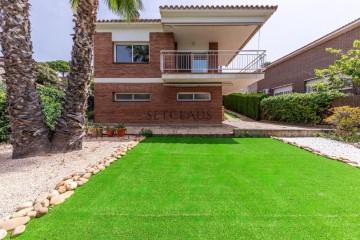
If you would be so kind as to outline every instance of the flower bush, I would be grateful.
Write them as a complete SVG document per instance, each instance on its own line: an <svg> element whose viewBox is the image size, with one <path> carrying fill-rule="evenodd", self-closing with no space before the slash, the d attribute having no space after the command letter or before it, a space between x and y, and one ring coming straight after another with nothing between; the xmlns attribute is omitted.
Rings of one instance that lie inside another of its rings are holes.
<svg viewBox="0 0 360 240"><path fill-rule="evenodd" d="M337 131L340 133L345 133L356 134L360 125L360 108L358 107L343 106L341 107L337 107L333 109L333 114L324 120L325 122L336 126Z"/></svg>

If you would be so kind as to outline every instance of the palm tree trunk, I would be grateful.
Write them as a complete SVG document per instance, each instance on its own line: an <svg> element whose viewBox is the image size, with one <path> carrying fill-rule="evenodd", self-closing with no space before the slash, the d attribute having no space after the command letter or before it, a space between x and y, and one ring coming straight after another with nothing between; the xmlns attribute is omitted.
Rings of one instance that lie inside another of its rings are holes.
<svg viewBox="0 0 360 240"><path fill-rule="evenodd" d="M72 50L72 55L71 68L68 77L68 87L66 93L66 97L62 114L58 121L55 134L53 139L51 151L55 152L63 152L81 149L82 145L82 139L85 135L84 130L85 115L91 74L92 53L94 41L96 16L97 14L98 0L80 0L77 10L75 25L75 33L73 38L74 42Z"/></svg>
<svg viewBox="0 0 360 240"><path fill-rule="evenodd" d="M41 109L40 99L35 87L34 66L34 61L32 57L32 44L30 34L29 7L28 0L0 0L0 25L2 29L0 40L4 57L5 80L7 88L7 100L9 117L11 129L11 142L13 146L13 158L20 158L42 154L49 150L49 128L45 125L44 116Z"/></svg>

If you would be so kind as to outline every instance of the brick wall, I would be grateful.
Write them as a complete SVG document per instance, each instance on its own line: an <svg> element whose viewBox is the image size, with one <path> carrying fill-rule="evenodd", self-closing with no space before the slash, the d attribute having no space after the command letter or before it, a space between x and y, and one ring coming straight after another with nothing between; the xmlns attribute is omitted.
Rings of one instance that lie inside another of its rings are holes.
<svg viewBox="0 0 360 240"><path fill-rule="evenodd" d="M346 51L352 48L353 41L356 39L360 39L360 27L358 27L333 39L326 42L288 60L266 70L265 75L265 79L258 82L258 91L262 91L264 89L268 89L292 83L294 92L305 92L305 85L304 80L314 77L314 69L321 69L326 68L335 61L336 58L331 54L326 52L325 49L331 47L331 48L342 49Z"/></svg>
<svg viewBox="0 0 360 240"><path fill-rule="evenodd" d="M174 33L169 33L153 32L149 34L150 58L150 63L133 63L129 64L123 63L114 63L114 45L112 41L112 33L108 32L101 32L95 34L94 55L94 70L95 78L161 78L160 63L160 50L175 50Z"/></svg>
<svg viewBox="0 0 360 240"><path fill-rule="evenodd" d="M201 87L191 88L165 87L161 84L153 83L144 84L110 83L95 83L95 103L94 122L99 123L116 123L123 122L127 124L221 124L222 120L222 91L221 87ZM179 102L176 100L177 92L211 92L211 102ZM113 93L151 93L151 102L115 102L113 99Z"/></svg>

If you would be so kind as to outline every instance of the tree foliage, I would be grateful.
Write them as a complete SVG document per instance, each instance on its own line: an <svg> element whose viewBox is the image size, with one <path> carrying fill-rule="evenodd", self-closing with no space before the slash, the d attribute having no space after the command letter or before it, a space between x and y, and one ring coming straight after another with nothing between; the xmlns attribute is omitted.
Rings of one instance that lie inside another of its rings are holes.
<svg viewBox="0 0 360 240"><path fill-rule="evenodd" d="M58 72L62 74L63 78L64 77L66 76L64 75L70 71L70 63L67 61L61 60L57 60L55 61L50 61L45 63L47 63L49 67Z"/></svg>
<svg viewBox="0 0 360 240"><path fill-rule="evenodd" d="M55 85L59 83L59 79L56 72L46 63L36 63L35 72L36 81L38 84L47 85Z"/></svg>
<svg viewBox="0 0 360 240"><path fill-rule="evenodd" d="M339 57L339 59L334 62L331 66L330 64L328 68L320 70L321 69L315 69L315 75L319 78L323 79L323 81L309 85L319 91L326 91L336 89L342 89L348 85L347 81L351 82L355 95L360 95L360 40L355 40L353 44L353 48L345 53L339 49L327 48L326 51Z"/></svg>
<svg viewBox="0 0 360 240"><path fill-rule="evenodd" d="M104 3L107 5L108 9L114 13L123 17L128 21L139 18L140 14L139 11L144 9L143 8L142 0L104 0ZM71 5L74 10L78 7L80 0L70 0Z"/></svg>

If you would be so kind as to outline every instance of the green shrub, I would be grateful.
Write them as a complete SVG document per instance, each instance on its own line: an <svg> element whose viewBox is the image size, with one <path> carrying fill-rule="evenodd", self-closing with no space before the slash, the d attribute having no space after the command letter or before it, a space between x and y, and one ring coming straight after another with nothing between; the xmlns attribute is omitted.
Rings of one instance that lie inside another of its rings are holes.
<svg viewBox="0 0 360 240"><path fill-rule="evenodd" d="M62 105L64 101L65 95L62 91L60 91L55 88L38 85L37 90L39 91L43 113L44 113L47 126L53 131L55 130L56 120L61 114ZM5 91L0 91L0 142L7 142L10 138L10 129L7 111L6 96Z"/></svg>
<svg viewBox="0 0 360 240"><path fill-rule="evenodd" d="M35 71L34 71L36 79L36 81L38 84L49 85L54 85L58 84L59 80L59 79L56 72L47 64L45 63L36 63Z"/></svg>
<svg viewBox="0 0 360 240"><path fill-rule="evenodd" d="M7 110L6 97L5 92L0 92L0 142L5 142L9 141L10 137L9 130L9 121L7 115Z"/></svg>
<svg viewBox="0 0 360 240"><path fill-rule="evenodd" d="M256 120L260 120L261 115L260 112L260 101L268 96L264 94L245 94L235 93L223 97L223 104L225 108L231 110L248 117Z"/></svg>
<svg viewBox="0 0 360 240"><path fill-rule="evenodd" d="M42 107L43 112L45 116L45 120L47 125L52 131L55 130L56 123L56 119L61 115L62 104L63 104L65 98L65 94L63 92L51 87L47 87L39 85L36 87L40 94L40 96Z"/></svg>
<svg viewBox="0 0 360 240"><path fill-rule="evenodd" d="M264 99L261 102L261 114L262 119L276 121L305 124L317 124L322 123L323 119L328 116L328 111L332 104L332 100L336 97L338 97L346 95L338 91L329 91L327 92L299 93L289 94L285 94Z"/></svg>
<svg viewBox="0 0 360 240"><path fill-rule="evenodd" d="M333 114L324 120L325 122L333 125L336 126L337 131L339 134L343 133L352 134L357 134L358 130L358 128L360 125L360 107L341 106L343 107L335 107L333 110Z"/></svg>
<svg viewBox="0 0 360 240"><path fill-rule="evenodd" d="M152 130L148 129L146 129L142 128L139 133L139 135L147 137L152 137L153 135L153 134Z"/></svg>

